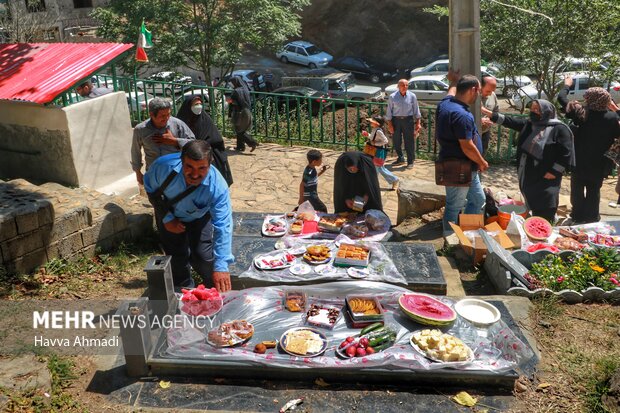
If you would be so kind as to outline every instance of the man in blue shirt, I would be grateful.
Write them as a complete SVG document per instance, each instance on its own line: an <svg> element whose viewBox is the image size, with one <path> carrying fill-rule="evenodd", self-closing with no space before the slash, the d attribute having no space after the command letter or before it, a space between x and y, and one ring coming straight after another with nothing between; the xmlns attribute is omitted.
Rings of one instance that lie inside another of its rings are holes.
<svg viewBox="0 0 620 413"><path fill-rule="evenodd" d="M483 150L481 137L478 131L473 114L469 111L469 107L475 103L480 93L481 87L479 80L475 76L467 75L459 78L459 74L451 71L447 74L450 81L450 87L446 97L440 101L437 107L436 138L440 146L439 161L450 158L470 159L472 167L472 179L469 187L462 187L446 186L446 206L443 219L443 226L444 236L453 233L449 222L456 223L460 212L464 209L465 214L479 214L485 201L485 197L479 177L478 171L482 172L488 169L488 164L481 154Z"/></svg>
<svg viewBox="0 0 620 413"><path fill-rule="evenodd" d="M231 250L232 238L232 208L227 183L216 168L211 168L212 151L207 141L193 140L183 146L181 153L168 154L157 159L151 166L144 177L145 189L155 209L156 221L161 242L167 255L172 256L172 270L175 287L193 288L194 284L190 272L190 264L202 276L205 283L211 285L207 278L212 275L213 285L218 291L223 292L232 289L228 267L234 260Z"/></svg>
<svg viewBox="0 0 620 413"><path fill-rule="evenodd" d="M421 115L416 95L408 90L408 81L405 79L400 79L398 83L398 90L390 95L387 110L384 118L387 122L389 131L393 136L393 142L398 158L392 165L400 165L405 163L402 150L402 143L404 140L404 144L407 154L407 169L412 169L415 158L415 137L418 133L421 127L420 119Z"/></svg>

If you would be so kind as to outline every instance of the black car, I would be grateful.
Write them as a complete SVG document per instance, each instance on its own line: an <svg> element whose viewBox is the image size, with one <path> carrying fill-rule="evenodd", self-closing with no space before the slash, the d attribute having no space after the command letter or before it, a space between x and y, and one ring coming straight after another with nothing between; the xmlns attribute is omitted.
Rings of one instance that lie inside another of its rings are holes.
<svg viewBox="0 0 620 413"><path fill-rule="evenodd" d="M270 97L274 99L277 105L280 110L291 110L297 108L298 104L302 108L307 106L309 101L311 104L312 113L317 114L321 107L327 106L328 104L327 100L328 96L327 94L305 86L288 86L275 89ZM286 96L273 96L273 94L280 94Z"/></svg>
<svg viewBox="0 0 620 413"><path fill-rule="evenodd" d="M399 70L398 69L377 63L375 63L361 57L350 56L346 56L335 60L329 64L330 66L345 72L353 73L356 78L367 78L373 83L378 83L382 81L389 81L397 78L399 74Z"/></svg>

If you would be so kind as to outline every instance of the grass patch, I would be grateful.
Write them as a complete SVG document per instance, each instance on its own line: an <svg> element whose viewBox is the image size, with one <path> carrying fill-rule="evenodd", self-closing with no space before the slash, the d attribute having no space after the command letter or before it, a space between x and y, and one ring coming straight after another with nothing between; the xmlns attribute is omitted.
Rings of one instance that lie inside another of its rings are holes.
<svg viewBox="0 0 620 413"><path fill-rule="evenodd" d="M548 319L554 319L559 317L563 314L564 310L558 297L552 294L548 294L540 297L532 301L534 305L533 312L534 317L537 322L541 320Z"/></svg>
<svg viewBox="0 0 620 413"><path fill-rule="evenodd" d="M614 356L606 356L596 361L594 365L593 374L586 386L587 390L587 393L585 397L588 411L594 413L606 413L609 411L603 406L601 398L609 392L609 383L612 376L620 367L620 361Z"/></svg>
<svg viewBox="0 0 620 413"><path fill-rule="evenodd" d="M142 270L150 256L160 253L156 236L153 232L152 236L144 237L141 242L128 244L122 243L114 250L106 253L98 252L94 257L76 256L71 259L61 258L52 259L33 274L14 274L0 270L0 298L20 299L29 298L82 298L105 295L117 286L135 285L137 288L146 283Z"/></svg>
<svg viewBox="0 0 620 413"><path fill-rule="evenodd" d="M5 388L0 388L0 393L4 394L9 399L4 410L8 412L27 412L74 413L89 412L66 390L72 386L73 382L77 377L75 363L69 358L52 355L41 359L47 361L47 367L50 373L51 381L51 386L50 393L46 393L43 389L33 389L22 392L15 392Z"/></svg>

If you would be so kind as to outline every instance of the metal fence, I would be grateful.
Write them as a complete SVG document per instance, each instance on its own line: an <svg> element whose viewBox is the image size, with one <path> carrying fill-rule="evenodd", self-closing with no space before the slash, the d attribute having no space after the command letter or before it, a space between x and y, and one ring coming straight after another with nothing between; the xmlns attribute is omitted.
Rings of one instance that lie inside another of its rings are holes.
<svg viewBox="0 0 620 413"><path fill-rule="evenodd" d="M252 91L253 136L261 141L337 149L361 149L365 141L361 132L369 127L365 119L374 115L384 115L388 102L306 97ZM217 124L224 136L232 136L233 132L228 114L228 105L225 97L232 91L226 88L139 79L117 76L115 80L109 75L99 75L95 77L98 86L104 86L125 92L132 120L134 125L148 118L148 101L156 96L168 99L172 102L172 113L176 114L186 97L193 94L201 95L213 120ZM497 125L492 130L491 139L485 158L494 162L510 162L515 156L516 132ZM435 107L423 106L421 110L422 114L422 130L416 141L416 151L419 158L434 159L438 151L437 143L434 138ZM73 91L69 91L59 98L57 103L65 106L82 99Z"/></svg>

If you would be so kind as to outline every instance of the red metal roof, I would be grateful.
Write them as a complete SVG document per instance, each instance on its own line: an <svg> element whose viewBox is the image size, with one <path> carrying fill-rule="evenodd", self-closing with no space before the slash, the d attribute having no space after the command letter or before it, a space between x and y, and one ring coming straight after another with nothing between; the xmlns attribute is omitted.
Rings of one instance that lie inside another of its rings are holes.
<svg viewBox="0 0 620 413"><path fill-rule="evenodd" d="M107 43L17 43L15 44L0 44L0 99L20 100L44 104L49 102L82 79L86 78L135 45L131 44Z"/></svg>

